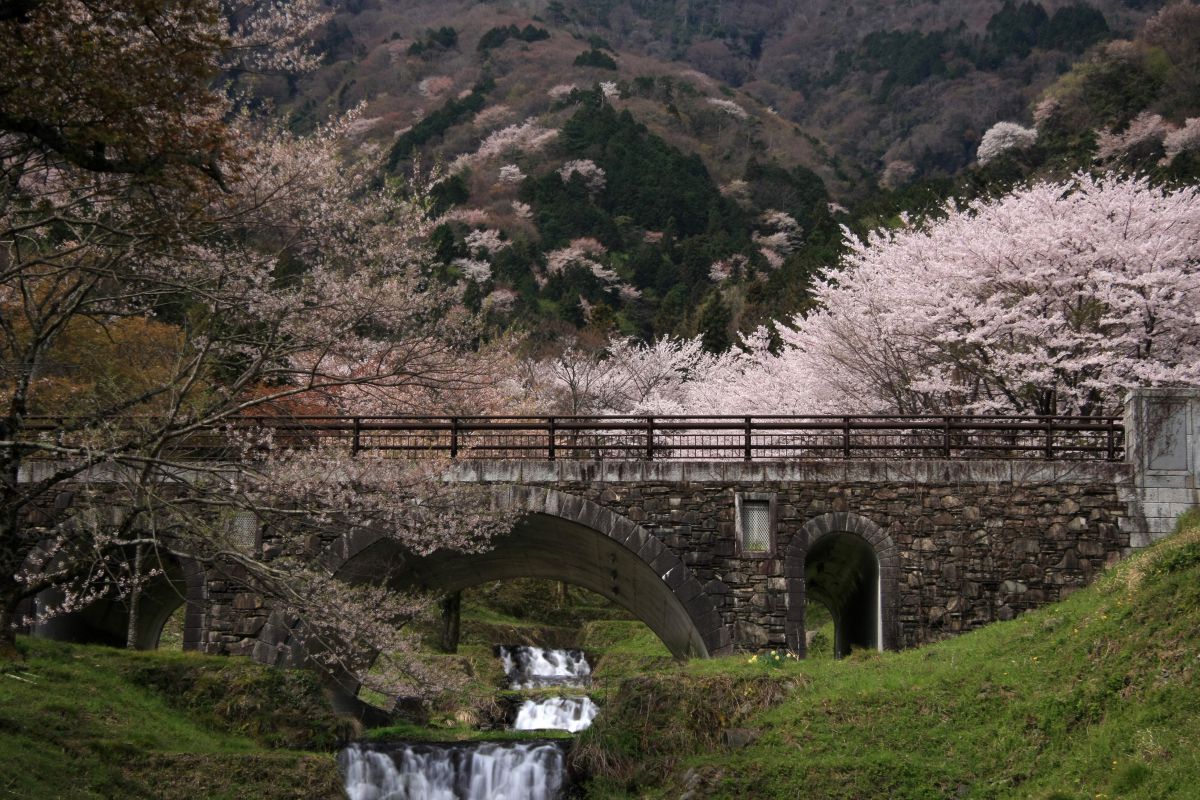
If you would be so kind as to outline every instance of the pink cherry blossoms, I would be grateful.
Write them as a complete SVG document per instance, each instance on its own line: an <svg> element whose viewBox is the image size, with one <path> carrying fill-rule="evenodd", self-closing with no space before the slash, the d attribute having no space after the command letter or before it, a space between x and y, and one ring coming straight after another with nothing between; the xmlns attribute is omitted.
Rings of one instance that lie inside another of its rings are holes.
<svg viewBox="0 0 1200 800"><path fill-rule="evenodd" d="M779 329L784 348L775 355L763 330L672 395L648 399L647 404L664 412L789 414L899 412L989 412L1087 415L1118 412L1125 389L1137 385L1200 385L1200 198L1195 189L1167 191L1137 180L1078 176L1068 183L1040 183L990 203L977 202L923 228L873 234L866 242L853 241L844 265L816 288L820 309Z"/></svg>

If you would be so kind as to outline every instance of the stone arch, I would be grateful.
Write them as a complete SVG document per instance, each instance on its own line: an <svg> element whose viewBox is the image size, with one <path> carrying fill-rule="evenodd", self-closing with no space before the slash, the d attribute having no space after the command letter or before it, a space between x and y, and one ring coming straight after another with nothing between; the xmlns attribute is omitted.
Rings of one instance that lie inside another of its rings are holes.
<svg viewBox="0 0 1200 800"><path fill-rule="evenodd" d="M452 591L497 578L530 577L561 579L595 591L624 606L650 627L677 657L704 657L730 652L732 639L710 595L724 593L719 580L703 586L683 561L650 532L627 518L583 497L543 487L519 485L494 487L492 495L496 508L518 510L524 514L510 533L498 539L490 550L477 554L440 551L422 558L407 557L408 571L425 576L412 585L438 591ZM372 558L380 558L389 541L382 533L358 529L333 542L323 556L330 570L353 581L357 570L368 577ZM260 633L252 656L266 664L303 664L306 656L293 622L274 612ZM548 555L538 548L557 542L565 543Z"/></svg>
<svg viewBox="0 0 1200 800"><path fill-rule="evenodd" d="M163 574L152 579L143 587L139 600L136 649L151 650L156 648L166 622L181 606L185 606L183 650L202 650L207 640L208 592L206 573L203 565L193 559L170 556L162 559ZM121 600L103 598L79 611L53 618L32 628L32 634L39 637L69 642L101 644L125 647L130 610ZM60 596L54 589L39 594L34 604L56 603Z"/></svg>
<svg viewBox="0 0 1200 800"><path fill-rule="evenodd" d="M811 519L793 536L786 553L784 567L787 597L786 636L789 649L803 655L806 651L805 631L806 573L810 552L834 541L833 537L844 537L848 552L857 546L869 549L876 559L877 581L877 646L881 649L897 649L897 604L899 564L899 552L890 536L871 520L851 512L830 512Z"/></svg>

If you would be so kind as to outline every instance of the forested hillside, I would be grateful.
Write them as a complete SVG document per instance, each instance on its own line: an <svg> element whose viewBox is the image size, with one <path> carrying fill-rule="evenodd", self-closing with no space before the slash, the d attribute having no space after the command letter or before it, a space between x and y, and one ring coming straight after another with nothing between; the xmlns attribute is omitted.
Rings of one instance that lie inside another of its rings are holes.
<svg viewBox="0 0 1200 800"><path fill-rule="evenodd" d="M873 174L894 163L890 180L902 179L910 169L921 175L952 173L969 164L982 134L997 120L1028 116L1036 95L1097 43L1132 34L1146 17L1164 3L1153 0L975 0L955 3L818 0L801 4L763 0L756 2L636 2L562 2L562 16L601 28L620 46L679 60L767 102L826 141L848 166Z"/></svg>
<svg viewBox="0 0 1200 800"><path fill-rule="evenodd" d="M515 329L553 347L578 336L600 344L612 337L702 336L707 349L723 351L743 332L810 307L815 276L837 265L845 246L843 226L859 236L903 218L938 213L945 200L995 196L1030 178L1063 179L1081 170L1147 173L1164 184L1195 181L1197 126L1187 121L1200 114L1200 13L1189 2L1164 10L1156 0L913 2L906 3L638 2L559 0L503 3L354 1L338 5L316 41L324 65L304 78L242 79L295 129L305 132L350 112L355 153L387 179L441 169L434 210L442 219L433 241L444 280L464 283L468 307L484 312L493 333Z"/></svg>

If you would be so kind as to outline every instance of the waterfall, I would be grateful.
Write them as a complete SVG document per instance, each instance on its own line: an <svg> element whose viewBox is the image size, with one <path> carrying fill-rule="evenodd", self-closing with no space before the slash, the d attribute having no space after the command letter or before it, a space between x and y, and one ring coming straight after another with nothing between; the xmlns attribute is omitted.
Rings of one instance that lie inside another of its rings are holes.
<svg viewBox="0 0 1200 800"><path fill-rule="evenodd" d="M560 797L563 786L563 750L558 744L543 742L497 743L486 742L442 745L415 744L398 746L392 751L355 743L339 754L339 764L345 776L345 787L350 800L555 800Z"/></svg>
<svg viewBox="0 0 1200 800"><path fill-rule="evenodd" d="M345 776L345 787L350 800L555 800L561 795L564 779L564 751L561 743L535 742L477 742L457 744L350 745L339 756L339 764ZM525 689L549 686L582 687L590 684L591 668L581 650L555 650L526 646L501 646L497 648L511 688ZM552 697L525 701L519 708L513 727L518 730L563 730L575 733L588 727L599 710L589 697Z"/></svg>
<svg viewBox="0 0 1200 800"><path fill-rule="evenodd" d="M591 673L590 666L581 650L555 650L529 646L499 646L498 652L512 689L525 689L549 686L560 686L583 687L590 683Z"/></svg>
<svg viewBox="0 0 1200 800"><path fill-rule="evenodd" d="M599 709L590 698L586 697L556 697L540 700L526 700L519 709L513 725L514 730L541 730L554 729L568 731L574 733L585 729L590 726Z"/></svg>

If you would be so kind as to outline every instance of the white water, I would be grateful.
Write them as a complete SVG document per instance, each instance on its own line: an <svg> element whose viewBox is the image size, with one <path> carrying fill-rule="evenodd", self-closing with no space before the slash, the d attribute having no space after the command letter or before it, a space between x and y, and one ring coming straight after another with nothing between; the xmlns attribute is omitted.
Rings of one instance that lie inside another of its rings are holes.
<svg viewBox="0 0 1200 800"><path fill-rule="evenodd" d="M590 683L591 673L590 666L581 650L555 650L529 646L499 646L499 654L512 689L525 689L549 686L560 686L583 687Z"/></svg>
<svg viewBox="0 0 1200 800"><path fill-rule="evenodd" d="M513 725L514 730L545 730L552 729L569 731L573 733L589 728L599 709L589 697L553 697L537 701L527 699L519 709Z"/></svg>
<svg viewBox="0 0 1200 800"><path fill-rule="evenodd" d="M483 743L452 745L401 744L379 748L352 745L340 753L339 763L345 776L345 787L350 800L554 800L560 796L564 778L563 751L558 745L542 743ZM584 687L590 683L591 669L583 653L577 650L554 650L525 646L500 646L498 651L512 689L524 689L548 686ZM540 700L526 700L519 709L513 727L518 730L556 729L577 732L589 727L598 710L589 697L552 697Z"/></svg>
<svg viewBox="0 0 1200 800"><path fill-rule="evenodd" d="M540 743L485 743L454 746L422 745L403 745L393 753L352 745L341 752L339 761L345 776L345 787L350 800L555 800L561 795L563 776L563 752L557 745Z"/></svg>

